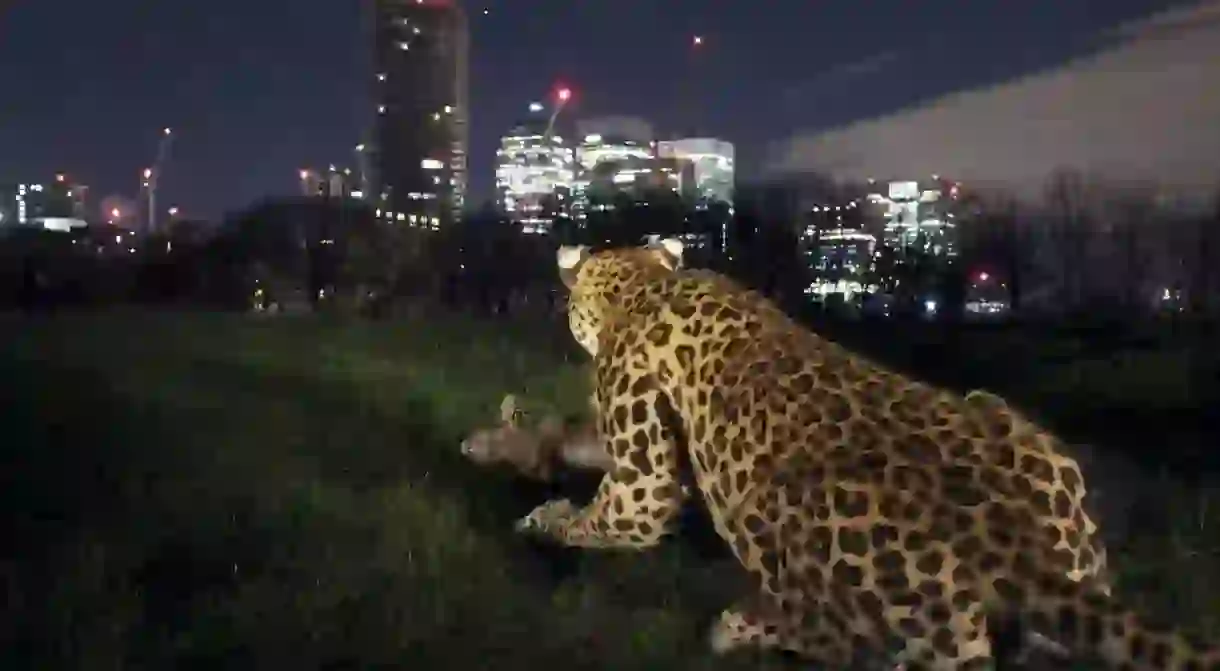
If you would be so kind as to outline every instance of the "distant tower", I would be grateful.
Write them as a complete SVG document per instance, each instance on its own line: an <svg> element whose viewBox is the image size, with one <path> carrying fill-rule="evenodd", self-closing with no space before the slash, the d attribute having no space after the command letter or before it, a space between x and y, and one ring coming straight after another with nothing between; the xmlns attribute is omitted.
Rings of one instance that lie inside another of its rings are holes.
<svg viewBox="0 0 1220 671"><path fill-rule="evenodd" d="M464 204L468 179L468 62L469 40L466 18L456 0L373 0L374 102L373 146L369 148L376 175L371 201L387 217L434 229L459 218Z"/></svg>
<svg viewBox="0 0 1220 671"><path fill-rule="evenodd" d="M541 104L533 103L530 108L533 116L514 126L501 140L496 169L496 184L500 209L510 220L521 225L522 231L528 233L547 233L556 217L569 212L574 174L574 149L565 138L552 132L545 109Z"/></svg>

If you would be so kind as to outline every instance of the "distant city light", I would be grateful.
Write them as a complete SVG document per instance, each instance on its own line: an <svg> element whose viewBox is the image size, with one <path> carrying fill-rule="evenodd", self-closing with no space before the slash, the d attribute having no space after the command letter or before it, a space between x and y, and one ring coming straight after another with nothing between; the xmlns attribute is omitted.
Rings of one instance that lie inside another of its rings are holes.
<svg viewBox="0 0 1220 671"><path fill-rule="evenodd" d="M151 178L152 173L152 169L150 168L145 168L143 172L143 176L146 180Z"/></svg>
<svg viewBox="0 0 1220 671"><path fill-rule="evenodd" d="M571 95L571 90L566 87L562 87L557 90L556 94L557 98L560 102L566 102L570 99Z"/></svg>
<svg viewBox="0 0 1220 671"><path fill-rule="evenodd" d="M693 46L701 46L704 41L703 37L699 35L694 35L692 41Z"/></svg>
<svg viewBox="0 0 1220 671"><path fill-rule="evenodd" d="M172 217L177 216L179 212L179 208L175 206L174 207L170 207L168 210L168 214Z"/></svg>
<svg viewBox="0 0 1220 671"><path fill-rule="evenodd" d="M539 112L543 110L543 104L536 102L532 102L529 106L530 112Z"/></svg>
<svg viewBox="0 0 1220 671"><path fill-rule="evenodd" d="M991 276L986 272L980 272L978 275L978 280L982 282L986 282Z"/></svg>
<svg viewBox="0 0 1220 671"><path fill-rule="evenodd" d="M56 175L56 181L61 183L65 181L66 178L64 174L60 173Z"/></svg>
<svg viewBox="0 0 1220 671"><path fill-rule="evenodd" d="M112 218L118 219L121 215L121 211L117 208L113 208L110 212Z"/></svg>

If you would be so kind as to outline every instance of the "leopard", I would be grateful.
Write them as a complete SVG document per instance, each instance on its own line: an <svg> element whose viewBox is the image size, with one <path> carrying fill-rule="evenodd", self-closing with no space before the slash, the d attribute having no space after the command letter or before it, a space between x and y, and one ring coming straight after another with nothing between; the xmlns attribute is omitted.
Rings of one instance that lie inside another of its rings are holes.
<svg viewBox="0 0 1220 671"><path fill-rule="evenodd" d="M1020 631L1041 636L1080 658L1096 658L1114 669L1220 669L1220 647L1188 637L1180 628L1155 626L1110 594L1103 545L1086 508L1084 476L1060 439L991 393L961 395L892 370L799 324L764 296L717 272L682 267L683 242L673 238L615 248L560 247L556 256L560 279L568 290L568 329L594 362L593 399L599 436L614 460L591 502L579 508L566 498L544 502L515 524L516 531L571 547L644 550L671 533L686 496L699 494L717 532L752 579L755 589L720 613L708 633L708 645L718 654L749 648L788 651L835 669L881 658L897 665L938 670L990 668L1021 645ZM693 470L694 491L680 487L682 468Z"/></svg>
<svg viewBox="0 0 1220 671"><path fill-rule="evenodd" d="M612 469L615 463L598 438L595 426L589 421L570 422L556 413L546 414L532 427L530 414L522 408L515 394L506 394L499 405L499 424L474 430L461 441L461 454L475 464L486 466L502 464L510 466L523 476L545 482L554 482L557 467L606 472Z"/></svg>

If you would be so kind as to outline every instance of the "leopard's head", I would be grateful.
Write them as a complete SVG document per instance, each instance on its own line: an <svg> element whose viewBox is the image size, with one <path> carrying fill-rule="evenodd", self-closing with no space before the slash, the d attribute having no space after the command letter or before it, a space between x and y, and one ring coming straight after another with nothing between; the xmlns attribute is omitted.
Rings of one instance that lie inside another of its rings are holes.
<svg viewBox="0 0 1220 671"><path fill-rule="evenodd" d="M605 326L622 307L622 300L628 289L642 282L670 274L681 268L684 245L680 239L651 236L643 245L608 249L594 252L587 246L563 246L558 250L557 261L561 279L569 291L568 320L573 336L581 346L595 357L599 349L599 340Z"/></svg>

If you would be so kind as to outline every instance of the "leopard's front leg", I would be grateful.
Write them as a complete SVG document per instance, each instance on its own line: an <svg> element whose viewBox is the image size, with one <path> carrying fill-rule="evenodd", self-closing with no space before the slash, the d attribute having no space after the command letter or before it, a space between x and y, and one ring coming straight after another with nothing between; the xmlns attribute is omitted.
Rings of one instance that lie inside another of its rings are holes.
<svg viewBox="0 0 1220 671"><path fill-rule="evenodd" d="M654 546L673 529L684 501L685 489L680 481L680 450L684 448L680 420L671 400L661 389L642 361L613 357L614 346L606 346L596 359L595 400L599 435L613 459L614 467L603 476L595 498L585 508L577 509L565 500L544 503L516 524L517 530L554 539L563 545L594 548L624 548L641 549Z"/></svg>

